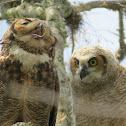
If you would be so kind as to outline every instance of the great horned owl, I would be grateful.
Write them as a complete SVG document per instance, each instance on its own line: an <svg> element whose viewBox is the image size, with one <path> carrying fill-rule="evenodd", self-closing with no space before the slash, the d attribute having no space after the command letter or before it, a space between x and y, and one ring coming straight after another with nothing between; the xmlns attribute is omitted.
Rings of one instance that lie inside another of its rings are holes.
<svg viewBox="0 0 126 126"><path fill-rule="evenodd" d="M59 92L59 84L56 70L54 65L55 47L57 40L53 35L48 25L44 21L34 18L18 18L13 22L8 30L5 34L3 38L3 44L0 59L0 126L10 126L14 123L21 121L27 122L31 122L35 126L55 126L57 112Z"/></svg>
<svg viewBox="0 0 126 126"><path fill-rule="evenodd" d="M70 66L72 75L71 86L73 101L73 105L74 117L76 122L76 126L126 126L126 69L122 66L119 63L116 59L114 55L108 50L101 48L103 47L97 46L89 46L85 47L81 47L74 51L70 62Z"/></svg>

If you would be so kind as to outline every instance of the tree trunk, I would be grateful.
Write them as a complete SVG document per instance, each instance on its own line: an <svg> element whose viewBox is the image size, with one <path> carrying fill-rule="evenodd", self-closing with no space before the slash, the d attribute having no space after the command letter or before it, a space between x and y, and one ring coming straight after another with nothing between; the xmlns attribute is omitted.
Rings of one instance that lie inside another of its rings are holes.
<svg viewBox="0 0 126 126"><path fill-rule="evenodd" d="M71 118L68 118L60 122L60 121L61 118L61 121L64 116L70 116L71 109L70 109L71 107L70 92L69 88L68 77L66 76L67 74L65 70L63 56L64 46L66 38L66 35L64 31L66 31L65 26L63 19L63 18L60 12L56 6L53 6L46 9L46 19L53 32L58 40L56 51L55 59L55 63L57 70L59 78L60 86L61 87L60 90L60 98L59 111L57 119L57 125L59 125L59 123L60 123L64 126L70 125L68 126L70 126L72 121ZM62 118L62 112L64 115Z"/></svg>

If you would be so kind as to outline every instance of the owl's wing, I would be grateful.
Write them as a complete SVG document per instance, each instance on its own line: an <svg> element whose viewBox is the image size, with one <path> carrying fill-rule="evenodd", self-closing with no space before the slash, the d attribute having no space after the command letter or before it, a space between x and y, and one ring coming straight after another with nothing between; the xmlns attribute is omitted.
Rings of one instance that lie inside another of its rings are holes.
<svg viewBox="0 0 126 126"><path fill-rule="evenodd" d="M52 109L50 113L49 124L49 126L55 126L58 109L59 97L60 86L59 88L59 82L57 74L55 76L55 96L54 103Z"/></svg>
<svg viewBox="0 0 126 126"><path fill-rule="evenodd" d="M2 56L0 56L0 126L9 126L15 122L16 118L18 115L17 109L16 106L17 103L14 101L16 101L15 98L14 98L10 100L11 94L11 88L9 88L12 83L12 82L11 78L10 80L11 70L15 69L11 67L8 71L8 68L10 65L11 60L9 58Z"/></svg>

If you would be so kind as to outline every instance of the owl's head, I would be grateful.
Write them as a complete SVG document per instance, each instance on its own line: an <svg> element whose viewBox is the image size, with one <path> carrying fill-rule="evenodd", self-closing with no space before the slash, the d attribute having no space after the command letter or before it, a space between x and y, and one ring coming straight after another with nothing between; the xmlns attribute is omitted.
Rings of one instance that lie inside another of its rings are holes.
<svg viewBox="0 0 126 126"><path fill-rule="evenodd" d="M45 21L35 18L18 18L14 20L11 25L9 29L6 33L4 37L5 39L9 38L9 40L12 39L15 41L17 41L20 46L22 43L30 46L33 47L39 48L44 47L49 47L53 44L55 43L55 39L50 28ZM10 37L9 35L10 32Z"/></svg>
<svg viewBox="0 0 126 126"><path fill-rule="evenodd" d="M78 83L78 85L83 84L94 86L96 84L104 83L105 82L112 78L114 75L115 77L118 69L119 64L114 55L108 50L106 50L99 46L89 46L87 47L81 47L74 51L72 55L71 61L70 62L70 66L73 78L72 78L75 83Z"/></svg>

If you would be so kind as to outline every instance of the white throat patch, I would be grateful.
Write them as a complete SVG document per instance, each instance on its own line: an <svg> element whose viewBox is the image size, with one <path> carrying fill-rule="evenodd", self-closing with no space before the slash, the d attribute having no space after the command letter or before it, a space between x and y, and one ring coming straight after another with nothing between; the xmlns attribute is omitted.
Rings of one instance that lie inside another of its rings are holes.
<svg viewBox="0 0 126 126"><path fill-rule="evenodd" d="M41 55L36 55L28 52L24 50L17 45L13 45L10 49L10 54L14 55L14 57L15 59L20 61L23 65L23 69L30 70L33 68L33 65L36 65L40 63L50 62L48 61L53 59L51 58L45 53L44 53Z"/></svg>

